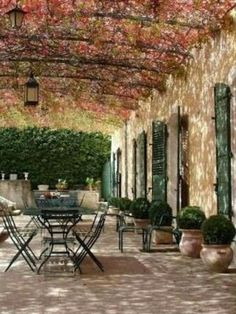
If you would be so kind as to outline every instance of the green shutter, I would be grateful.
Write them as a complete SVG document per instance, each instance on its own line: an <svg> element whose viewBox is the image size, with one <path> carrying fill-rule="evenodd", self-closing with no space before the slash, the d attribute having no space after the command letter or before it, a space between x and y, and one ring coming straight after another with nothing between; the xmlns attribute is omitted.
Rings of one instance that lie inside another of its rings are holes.
<svg viewBox="0 0 236 314"><path fill-rule="evenodd" d="M159 121L155 121L153 124L153 138L152 143L153 141L152 162L152 200L159 200L166 201L167 197L167 161L166 150L167 140L166 142L167 136L167 130L166 126L163 122Z"/></svg>
<svg viewBox="0 0 236 314"><path fill-rule="evenodd" d="M121 166L120 164L121 162L121 151L119 147L117 150L117 154L115 155L117 155L116 159L117 157L117 162L116 177L116 181L117 191L116 195L117 197L121 197L121 169L120 170Z"/></svg>
<svg viewBox="0 0 236 314"><path fill-rule="evenodd" d="M218 213L226 215L231 217L232 213L231 196L231 155L230 122L230 99L231 95L230 88L226 85L222 83L215 84L214 94L215 92L215 117L216 139L216 150L217 182L216 186L217 200Z"/></svg>
<svg viewBox="0 0 236 314"><path fill-rule="evenodd" d="M137 163L138 168L137 196L140 197L146 197L146 133L143 131L138 137L137 141L138 155L138 165Z"/></svg>
<svg viewBox="0 0 236 314"><path fill-rule="evenodd" d="M112 179L111 177L112 187L112 196L115 196L116 194L116 155L114 152L112 155L112 168L111 175Z"/></svg>
<svg viewBox="0 0 236 314"><path fill-rule="evenodd" d="M102 177L102 197L104 200L108 200L111 195L111 166L110 161L108 161L104 164L103 168Z"/></svg>
<svg viewBox="0 0 236 314"><path fill-rule="evenodd" d="M132 181L133 185L132 190L134 200L137 196L137 142L134 138L133 140L133 176Z"/></svg>

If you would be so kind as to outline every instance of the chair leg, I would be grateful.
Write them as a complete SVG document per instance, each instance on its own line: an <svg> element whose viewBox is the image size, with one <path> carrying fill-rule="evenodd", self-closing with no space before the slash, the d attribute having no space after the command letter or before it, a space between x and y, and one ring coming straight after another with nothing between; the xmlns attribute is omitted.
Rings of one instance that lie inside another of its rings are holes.
<svg viewBox="0 0 236 314"><path fill-rule="evenodd" d="M31 240L32 240L33 236L32 235L25 243L25 244L20 247L15 243L18 249L18 251L14 256L5 270L5 272L7 272L15 261L16 261L19 256L22 255L24 259L27 263L29 267L30 267L32 271L35 271L36 267L36 265L33 257L31 255L30 257L30 252L27 251L27 249L30 249L31 252L31 250L28 245Z"/></svg>
<svg viewBox="0 0 236 314"><path fill-rule="evenodd" d="M123 252L123 238L124 234L122 230L120 233L120 250L122 254Z"/></svg>

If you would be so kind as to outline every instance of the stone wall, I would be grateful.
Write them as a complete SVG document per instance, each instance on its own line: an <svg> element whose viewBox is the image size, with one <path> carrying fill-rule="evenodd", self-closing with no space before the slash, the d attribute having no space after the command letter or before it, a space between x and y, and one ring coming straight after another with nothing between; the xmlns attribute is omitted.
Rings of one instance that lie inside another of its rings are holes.
<svg viewBox="0 0 236 314"><path fill-rule="evenodd" d="M29 180L1 180L0 183L0 196L2 196L15 203L16 203L16 208L18 209L22 209L26 207L24 206L34 206L35 208L35 203L33 194L31 188L31 184Z"/></svg>
<svg viewBox="0 0 236 314"><path fill-rule="evenodd" d="M128 196L132 199L132 141L143 130L147 131L148 143L152 143L152 120L161 120L168 124L172 115L177 112L178 105L182 115L187 114L189 118L189 126L190 158L189 162L190 176L190 205L199 205L209 215L216 213L216 197L214 189L214 184L216 180L215 141L215 124L212 118L214 115L214 95L213 90L216 83L222 82L232 86L233 81L232 76L236 75L236 31L223 31L223 32L212 39L200 49L195 49L192 51L193 57L188 66L187 73L184 77L179 78L173 77L169 78L167 84L167 91L161 94L155 91L151 97L145 101L140 101L140 109L135 113L133 113L130 119L127 123L127 165L125 161L125 147L124 143L125 135L125 127L114 134L112 140L112 150L115 151L119 146L122 151L122 191L125 191L125 166L128 170ZM147 166L148 172L148 187L152 186L151 164L152 154L152 147L148 145L148 162Z"/></svg>

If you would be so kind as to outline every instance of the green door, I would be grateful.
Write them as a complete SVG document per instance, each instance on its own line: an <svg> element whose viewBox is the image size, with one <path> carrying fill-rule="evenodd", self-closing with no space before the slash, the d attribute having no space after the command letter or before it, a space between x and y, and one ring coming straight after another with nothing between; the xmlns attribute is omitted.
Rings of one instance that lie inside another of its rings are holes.
<svg viewBox="0 0 236 314"><path fill-rule="evenodd" d="M216 158L217 178L216 187L217 199L217 203L218 213L226 215L231 218L232 214L231 193L231 143L230 116L230 102L231 94L230 89L228 85L221 83L216 84L214 89L215 101L215 118L216 140Z"/></svg>
<svg viewBox="0 0 236 314"><path fill-rule="evenodd" d="M167 197L167 160L166 156L167 136L167 131L166 124L160 121L153 121L152 144L152 200L159 200L166 201Z"/></svg>

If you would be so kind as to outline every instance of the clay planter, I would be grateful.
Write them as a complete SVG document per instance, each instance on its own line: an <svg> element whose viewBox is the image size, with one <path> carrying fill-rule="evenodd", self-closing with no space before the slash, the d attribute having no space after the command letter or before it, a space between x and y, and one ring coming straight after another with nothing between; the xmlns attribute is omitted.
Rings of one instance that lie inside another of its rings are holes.
<svg viewBox="0 0 236 314"><path fill-rule="evenodd" d="M47 191L49 189L49 185L45 185L41 184L43 185L38 185L38 190L41 191Z"/></svg>
<svg viewBox="0 0 236 314"><path fill-rule="evenodd" d="M150 223L151 222L150 219L140 219L134 218L134 223L136 227L141 228L146 228Z"/></svg>
<svg viewBox="0 0 236 314"><path fill-rule="evenodd" d="M200 256L200 252L202 248L202 243L203 239L201 230L195 229L181 229L182 233L181 240L179 246L180 251L182 255L187 256L194 258L199 258Z"/></svg>
<svg viewBox="0 0 236 314"><path fill-rule="evenodd" d="M204 244L200 254L203 262L209 269L215 272L226 272L233 258L233 251L229 244L227 245L206 245Z"/></svg>
<svg viewBox="0 0 236 314"><path fill-rule="evenodd" d="M154 240L157 245L162 244L173 244L173 237L172 232L171 232L173 228L170 226L161 226L161 229L163 229L167 231L157 230L156 230L154 234L155 234Z"/></svg>
<svg viewBox="0 0 236 314"><path fill-rule="evenodd" d="M108 214L118 215L120 211L120 209L116 207L112 206L109 206L108 210Z"/></svg>

